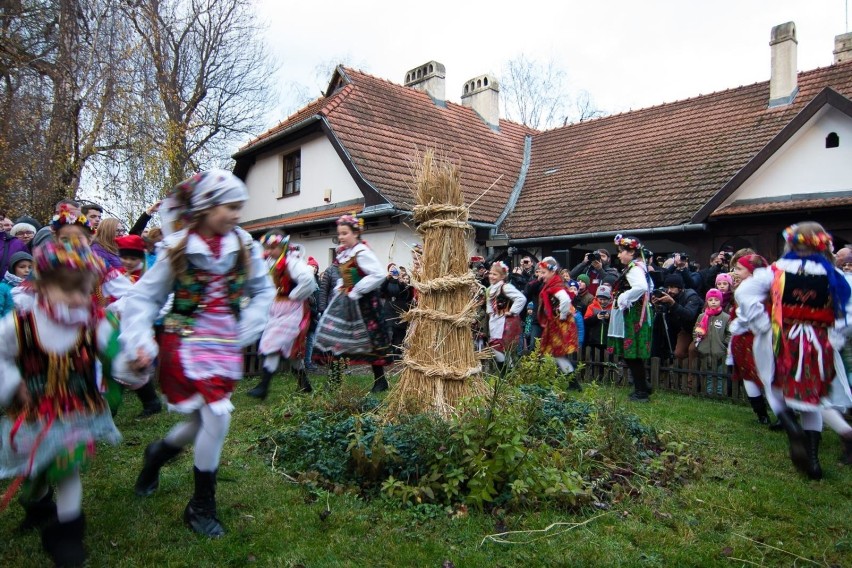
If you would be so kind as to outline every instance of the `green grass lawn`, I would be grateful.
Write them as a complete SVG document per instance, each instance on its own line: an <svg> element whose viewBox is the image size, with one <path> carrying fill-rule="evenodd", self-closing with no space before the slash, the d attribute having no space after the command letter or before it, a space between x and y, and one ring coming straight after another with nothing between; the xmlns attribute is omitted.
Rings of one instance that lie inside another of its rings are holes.
<svg viewBox="0 0 852 568"><path fill-rule="evenodd" d="M182 526L182 512L192 491L191 451L163 470L160 489L150 498L135 497L132 489L145 445L165 433L181 416L167 413L137 421L140 405L129 393L116 421L125 438L122 446L101 448L91 469L84 474L84 507L88 526L86 538L91 566L419 566L805 566L852 566L852 468L837 465L841 445L835 433L826 432L821 453L825 479L813 483L794 472L787 456L786 437L758 425L748 407L661 393L654 394L651 404L630 406L645 422L685 439L705 464L701 478L669 489L652 488L609 509L570 514L558 510L518 511L501 517L475 511L449 516L436 507L405 509L383 500L367 502L352 495L330 495L293 484L256 450L257 439L275 430L275 401L294 395L293 378L275 380L270 397L264 404L244 395L254 379L242 383L234 397L236 407L219 474L219 515L229 533L221 540L207 541ZM15 502L0 517L0 567L47 566L37 533L21 535L14 532L23 512ZM557 525L548 533L518 533L505 536L521 544L497 544L484 538L502 531L536 531L554 523L584 523L580 526ZM624 400L628 390L608 387L602 393ZM362 382L366 391L371 381L365 377L349 377L345 380Z"/></svg>

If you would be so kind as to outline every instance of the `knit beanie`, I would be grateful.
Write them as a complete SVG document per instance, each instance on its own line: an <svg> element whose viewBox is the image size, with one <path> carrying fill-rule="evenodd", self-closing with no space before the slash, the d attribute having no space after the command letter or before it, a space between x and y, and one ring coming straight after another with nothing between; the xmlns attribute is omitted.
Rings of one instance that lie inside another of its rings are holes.
<svg viewBox="0 0 852 568"><path fill-rule="evenodd" d="M666 276L663 282L665 287L672 287L677 288L682 290L685 287L683 277L679 274L674 273Z"/></svg>
<svg viewBox="0 0 852 568"><path fill-rule="evenodd" d="M723 294L719 289L713 288L706 293L705 299L708 300L712 298L717 299L721 303L723 299Z"/></svg>
<svg viewBox="0 0 852 568"><path fill-rule="evenodd" d="M596 297L603 298L611 299L612 295L611 288L606 285L602 285L598 287L596 293Z"/></svg>
<svg viewBox="0 0 852 568"><path fill-rule="evenodd" d="M590 284L590 279L588 275L586 274L582 274L578 276L577 281L579 281L584 282L588 287Z"/></svg>
<svg viewBox="0 0 852 568"><path fill-rule="evenodd" d="M724 281L728 283L729 289L733 287L733 280L730 274L726 273L721 273L716 276L715 282L718 286L719 281Z"/></svg>
<svg viewBox="0 0 852 568"><path fill-rule="evenodd" d="M19 251L11 255L8 265L10 272L13 272L15 265L19 262L24 261L28 261L32 262L34 257L27 252L23 251Z"/></svg>

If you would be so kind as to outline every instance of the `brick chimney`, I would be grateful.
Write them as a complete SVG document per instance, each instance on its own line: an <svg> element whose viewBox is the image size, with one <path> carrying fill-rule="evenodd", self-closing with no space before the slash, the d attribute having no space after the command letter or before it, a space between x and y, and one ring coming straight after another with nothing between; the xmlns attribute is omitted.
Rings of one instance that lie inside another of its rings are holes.
<svg viewBox="0 0 852 568"><path fill-rule="evenodd" d="M436 61L431 61L408 71L405 75L404 86L413 88L427 93L434 99L442 102L446 100L445 91L445 79L446 73L444 65Z"/></svg>
<svg viewBox="0 0 852 568"><path fill-rule="evenodd" d="M462 105L471 108L476 111L485 122L494 129L498 129L500 116L499 105L499 82L491 75L486 74L472 79L468 81L464 84L461 100Z"/></svg>
<svg viewBox="0 0 852 568"><path fill-rule="evenodd" d="M769 107L783 106L792 102L798 92L797 79L797 44L795 22L789 22L772 27L770 44L771 50L771 69Z"/></svg>
<svg viewBox="0 0 852 568"><path fill-rule="evenodd" d="M852 60L852 31L835 37L834 64L837 64Z"/></svg>

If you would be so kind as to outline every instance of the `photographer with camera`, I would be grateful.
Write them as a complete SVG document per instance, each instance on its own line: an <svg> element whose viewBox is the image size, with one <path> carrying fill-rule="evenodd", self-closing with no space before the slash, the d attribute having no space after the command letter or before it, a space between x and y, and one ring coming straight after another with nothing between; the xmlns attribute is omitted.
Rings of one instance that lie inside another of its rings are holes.
<svg viewBox="0 0 852 568"><path fill-rule="evenodd" d="M664 279L662 288L657 288L653 291L651 301L657 313L655 320L653 353L662 358L673 356L681 362L685 359L690 359L690 367L697 354L694 350L690 351L689 347L693 340L693 331L696 321L704 303L696 291L685 287L684 281L680 274L674 273L667 275Z"/></svg>
<svg viewBox="0 0 852 568"><path fill-rule="evenodd" d="M702 284L701 277L698 273L694 271L690 265L690 256L685 252L677 252L672 255L672 264L667 268L663 270L663 277L675 274L679 275L683 281L684 285L681 289L690 289L700 294L702 290Z"/></svg>
<svg viewBox="0 0 852 568"><path fill-rule="evenodd" d="M728 273L730 269L730 264L733 254L732 252L724 250L713 254L710 258L708 267L699 271L699 273L704 291L715 288L716 278L719 274Z"/></svg>
<svg viewBox="0 0 852 568"><path fill-rule="evenodd" d="M605 279L613 282L618 278L619 272L610 266L610 255L606 249L598 249L594 251L586 254L583 261L575 266L570 273L572 279L577 280L579 276L584 274L589 277L588 290L590 295L595 296L599 286L604 283Z"/></svg>
<svg viewBox="0 0 852 568"><path fill-rule="evenodd" d="M527 255L521 258L520 265L513 268L510 278L510 283L519 290L523 290L530 282L536 278L534 272L533 259Z"/></svg>

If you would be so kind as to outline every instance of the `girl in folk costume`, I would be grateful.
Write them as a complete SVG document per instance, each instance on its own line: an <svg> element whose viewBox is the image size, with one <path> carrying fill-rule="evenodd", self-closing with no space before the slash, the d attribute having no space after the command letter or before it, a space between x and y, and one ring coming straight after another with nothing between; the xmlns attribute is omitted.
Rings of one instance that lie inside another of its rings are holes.
<svg viewBox="0 0 852 568"><path fill-rule="evenodd" d="M732 366L731 381L742 381L751 406L760 424L769 424L770 421L762 391L763 383L758 371L754 355L754 344L755 336L749 327L749 322L757 319L761 312L768 313L768 307L765 303L754 302L743 304L743 294L747 294L749 286L741 284L750 278L757 268L768 268L768 262L756 253L737 258L732 271L739 283L734 292L734 309L735 317L730 324L731 338L729 346L729 362ZM767 388L766 393L774 412L780 412L785 408L771 388ZM757 310L757 313L749 313L748 310ZM766 378L771 385L771 377ZM767 374L771 376L771 369Z"/></svg>
<svg viewBox="0 0 852 568"><path fill-rule="evenodd" d="M23 502L26 513L21 529L41 528L43 547L57 565L81 566L87 556L83 545L84 525L80 471L92 460L96 441L102 440L115 444L121 441L96 374L96 359L106 350L113 328L93 302L92 295L98 280L105 272L104 262L94 254L86 242L73 237L62 242L49 241L35 249L34 301L31 308L17 309L0 320L0 404L8 407L0 425L0 478L18 477L0 506L5 506L20 483L26 480ZM114 371L132 382L124 360L119 356L112 361ZM54 504L52 486L56 487Z"/></svg>
<svg viewBox="0 0 852 568"><path fill-rule="evenodd" d="M275 292L268 275L259 247L246 232L236 226L242 207L248 196L244 183L226 170L210 170L197 174L177 185L161 208L166 236L162 244L162 257L127 294L121 324L121 345L133 349L137 369L149 367L158 355L160 384L171 409L188 415L189 419L175 426L164 438L149 445L145 450L143 466L135 485L137 495L148 496L158 488L160 467L180 453L184 446L194 443L194 469L195 492L184 512L184 521L196 532L209 537L221 537L225 531L216 514L215 488L220 456L229 427L233 406L230 400L233 389L243 373L243 348L257 340L263 330ZM159 345L154 341L153 323L172 292L174 300L164 320L164 329ZM171 234L178 222L184 227Z"/></svg>
<svg viewBox="0 0 852 568"><path fill-rule="evenodd" d="M389 341L385 330L379 294L379 289L386 276L385 267L362 239L363 221L352 215L344 215L337 220L337 233L340 245L336 254L340 275L333 297L318 324L315 349L331 353L336 356L349 355L370 361L374 376L373 393L387 390L388 384L384 374L385 358L389 351Z"/></svg>
<svg viewBox="0 0 852 568"><path fill-rule="evenodd" d="M652 329L652 313L649 299L651 282L642 252L642 246L637 238L617 235L614 241L618 249L617 257L625 267L613 287L613 296L614 306L611 312L608 331L610 347L615 355L623 358L633 378L634 392L629 396L629 400L639 402L648 402L650 393L645 371L645 362L650 356Z"/></svg>
<svg viewBox="0 0 852 568"><path fill-rule="evenodd" d="M573 307L564 282L558 273L559 265L553 257L546 257L538 264L537 271L538 277L543 283L539 296L538 320L543 330L540 345L541 353L554 357L561 372L567 375L571 373L574 369L569 357L578 351L579 347L578 332ZM580 388L576 378L572 378L569 388Z"/></svg>
<svg viewBox="0 0 852 568"><path fill-rule="evenodd" d="M146 244L143 238L137 235L127 235L115 239L119 256L125 276L133 283L138 281L144 273L146 268Z"/></svg>
<svg viewBox="0 0 852 568"><path fill-rule="evenodd" d="M63 205L58 213L53 216L50 226L53 236L47 240L67 241L71 239L77 239L91 245L93 234L91 227L86 217ZM107 305L102 299L107 297L120 298L130 289L131 283L120 268L107 268L98 274L99 280L96 284L94 294L101 306ZM14 290L12 295L16 306L22 308L27 308L31 307L35 297L35 291L31 282L25 281Z"/></svg>
<svg viewBox="0 0 852 568"><path fill-rule="evenodd" d="M741 284L740 307L753 315L748 324L755 335L754 352L759 372L765 384L771 376L771 386L782 399L776 412L788 435L791 460L798 469L813 479L821 479L822 471L818 454L823 422L821 410L825 407L846 409L852 405L852 395L842 370L843 366L839 351L852 318L851 288L841 272L833 266L832 239L822 226L811 221L785 228L785 254L768 269L755 269L752 277ZM770 314L754 306L768 299L770 303ZM791 408L801 412L802 426L796 422ZM774 357L774 370L769 366ZM835 380L838 371L842 376Z"/></svg>
<svg viewBox="0 0 852 568"><path fill-rule="evenodd" d="M269 314L269 318L260 340L259 351L264 358L261 382L247 394L262 400L266 398L273 373L277 370L281 357L288 359L296 375L300 392L311 392L312 388L307 376L304 363L307 337L310 324L311 313L308 301L317 287L313 269L303 260L304 248L289 244L289 237L280 231L272 230L260 239L269 267L269 272L277 292Z"/></svg>
<svg viewBox="0 0 852 568"><path fill-rule="evenodd" d="M521 328L519 315L523 312L526 300L523 294L508 281L509 271L508 266L502 262L498 261L492 264L489 273L489 280L491 284L486 293L486 309L489 319L489 344L493 350L498 369L502 369L505 364L507 354L515 352L520 338Z"/></svg>

